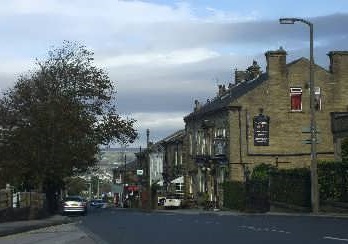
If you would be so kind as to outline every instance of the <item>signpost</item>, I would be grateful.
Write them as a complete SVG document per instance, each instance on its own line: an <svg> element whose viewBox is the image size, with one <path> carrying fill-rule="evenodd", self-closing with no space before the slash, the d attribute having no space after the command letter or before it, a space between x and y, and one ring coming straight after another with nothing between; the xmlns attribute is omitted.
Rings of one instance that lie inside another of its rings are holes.
<svg viewBox="0 0 348 244"><path fill-rule="evenodd" d="M309 127L303 127L302 129L302 133L306 134L310 134L311 132L311 128ZM302 144L312 144L312 139L310 138L308 139L306 139L302 140ZM320 137L319 139L317 135L316 142L315 140L316 144L322 143L321 142ZM320 130L317 128L316 132L317 134L320 133Z"/></svg>

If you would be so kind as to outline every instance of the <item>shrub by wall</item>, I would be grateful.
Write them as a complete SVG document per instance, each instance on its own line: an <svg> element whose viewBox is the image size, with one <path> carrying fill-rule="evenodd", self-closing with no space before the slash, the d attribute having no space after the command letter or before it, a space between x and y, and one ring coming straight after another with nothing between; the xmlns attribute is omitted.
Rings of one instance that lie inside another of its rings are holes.
<svg viewBox="0 0 348 244"><path fill-rule="evenodd" d="M324 201L343 202L348 203L348 162L322 162L318 164L318 179L320 187L320 201Z"/></svg>
<svg viewBox="0 0 348 244"><path fill-rule="evenodd" d="M246 188L244 183L242 182L231 181L229 182L225 182L223 183L224 195L224 207L230 209L234 209L242 211L245 210L246 206Z"/></svg>
<svg viewBox="0 0 348 244"><path fill-rule="evenodd" d="M254 168L251 175L251 180L262 181L269 181L270 173L278 169L274 166L269 164L262 163Z"/></svg>
<svg viewBox="0 0 348 244"><path fill-rule="evenodd" d="M270 188L270 198L271 202L278 202L303 207L311 207L311 195L310 170L307 168L298 168L296 169L292 169L272 171L270 175L271 179Z"/></svg>

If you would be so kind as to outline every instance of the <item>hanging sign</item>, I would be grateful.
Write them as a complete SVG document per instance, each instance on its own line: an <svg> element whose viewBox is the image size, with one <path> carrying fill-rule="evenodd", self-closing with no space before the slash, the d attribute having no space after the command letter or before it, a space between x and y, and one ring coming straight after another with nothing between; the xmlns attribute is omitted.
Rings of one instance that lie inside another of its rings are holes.
<svg viewBox="0 0 348 244"><path fill-rule="evenodd" d="M253 119L254 139L254 146L269 146L269 122L270 118L267 116L261 114L259 115L254 117Z"/></svg>

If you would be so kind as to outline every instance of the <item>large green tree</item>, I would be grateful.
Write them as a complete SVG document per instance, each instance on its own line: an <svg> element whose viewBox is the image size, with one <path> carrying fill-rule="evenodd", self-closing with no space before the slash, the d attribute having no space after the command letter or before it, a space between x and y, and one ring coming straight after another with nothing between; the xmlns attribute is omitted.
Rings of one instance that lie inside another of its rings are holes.
<svg viewBox="0 0 348 244"><path fill-rule="evenodd" d="M64 178L85 171L96 163L100 145L117 142L126 143L132 143L137 136L133 119L122 119L117 112L115 105L116 90L114 84L103 69L98 68L93 61L93 53L84 46L76 43L65 41L61 47L51 49L46 59L36 61L37 68L27 74L20 77L14 87L5 92L0 99L0 130L2 134L0 143L0 176L8 182L22 188L47 189L55 188L61 184Z"/></svg>

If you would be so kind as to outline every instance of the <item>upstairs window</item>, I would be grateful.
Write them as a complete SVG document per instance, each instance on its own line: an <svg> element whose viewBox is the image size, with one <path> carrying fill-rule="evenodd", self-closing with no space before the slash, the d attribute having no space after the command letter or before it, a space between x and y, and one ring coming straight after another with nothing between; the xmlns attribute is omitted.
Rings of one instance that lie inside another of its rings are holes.
<svg viewBox="0 0 348 244"><path fill-rule="evenodd" d="M290 88L291 108L291 111L302 111L302 88L292 87L294 88Z"/></svg>
<svg viewBox="0 0 348 244"><path fill-rule="evenodd" d="M314 92L314 103L315 109L316 111L320 111L322 108L321 94L321 90L320 87L315 87Z"/></svg>

